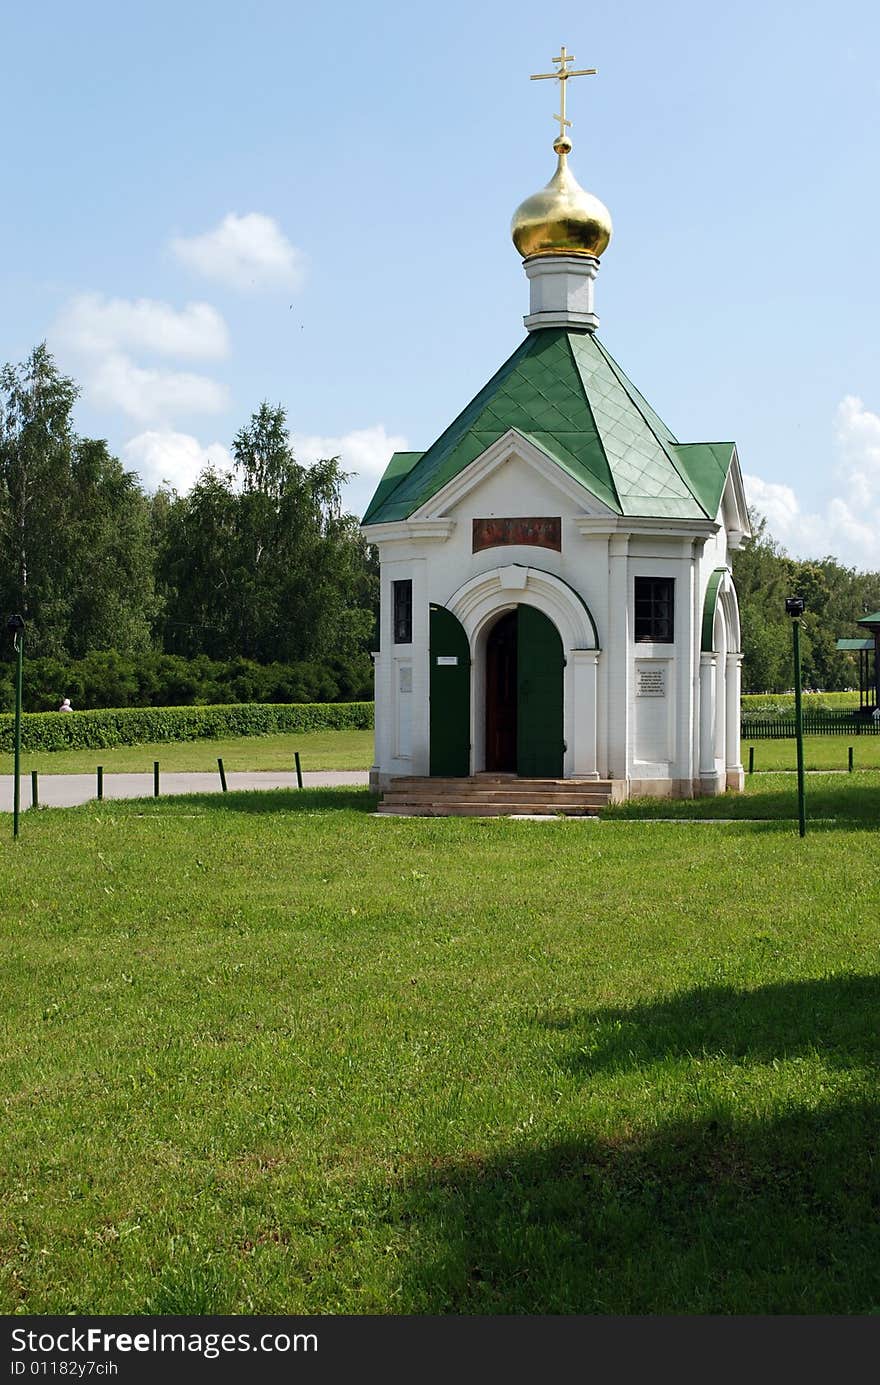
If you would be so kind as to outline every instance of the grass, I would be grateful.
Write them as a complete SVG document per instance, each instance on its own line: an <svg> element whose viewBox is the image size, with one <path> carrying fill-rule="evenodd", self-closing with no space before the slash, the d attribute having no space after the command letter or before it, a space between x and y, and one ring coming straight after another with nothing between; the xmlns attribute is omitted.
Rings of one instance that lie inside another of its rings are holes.
<svg viewBox="0 0 880 1385"><path fill-rule="evenodd" d="M102 764L106 772L151 772L154 760L158 759L163 771L216 771L218 755L222 757L227 771L262 770L294 770L294 752L299 750L304 770L367 770L373 761L373 730L338 730L170 743L162 742L100 750L79 750L22 754L22 770L27 776L33 768L42 774L65 773L94 773L97 765ZM808 769L846 769L848 744L854 745L856 769L880 769L880 736L853 737L817 736L805 738L805 764ZM749 744L755 744L755 765L757 771L795 769L795 740L742 742L743 764L748 764ZM11 757L0 758L0 772L11 772Z"/></svg>
<svg viewBox="0 0 880 1385"><path fill-rule="evenodd" d="M854 753L854 768L880 770L880 735L855 736L817 735L804 737L804 763L807 770L846 770L848 765L848 747L852 745ZM796 743L793 738L776 740L742 740L742 762L747 768L750 744L754 746L755 754L754 760L756 772L786 770L794 770L796 766Z"/></svg>
<svg viewBox="0 0 880 1385"><path fill-rule="evenodd" d="M603 815L609 820L636 819L656 819L797 821L797 793L796 776L785 773L746 776L745 792L683 800L648 798L632 799L607 809ZM851 775L813 774L806 780L805 795L807 818L835 824L838 828L880 826L880 778L873 773L855 772Z"/></svg>
<svg viewBox="0 0 880 1385"><path fill-rule="evenodd" d="M857 820L815 829L801 846L789 822L690 828L669 824L373 819L369 793L351 790L153 800L29 814L17 845L0 837L4 892L0 978L2 1121L1 1311L37 1313L872 1313L880 1308L877 905L876 834ZM829 793L872 791L839 775Z"/></svg>
<svg viewBox="0 0 880 1385"><path fill-rule="evenodd" d="M42 774L65 773L94 773L98 764L103 765L105 772L152 772L153 762L158 759L163 771L217 771L217 757L222 757L226 771L265 770L295 770L294 753L299 750L303 770L330 770L369 769L373 759L373 730L326 730L306 733L285 733L263 736L177 742L162 742L95 750L75 750L22 754L22 770L28 775L34 768ZM4 772L11 772L11 757L6 757Z"/></svg>

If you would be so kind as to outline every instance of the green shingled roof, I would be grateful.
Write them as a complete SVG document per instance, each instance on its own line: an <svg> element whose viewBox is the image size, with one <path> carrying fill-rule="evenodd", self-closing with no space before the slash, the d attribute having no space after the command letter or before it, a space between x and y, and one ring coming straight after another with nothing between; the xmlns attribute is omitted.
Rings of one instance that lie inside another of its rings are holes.
<svg viewBox="0 0 880 1385"><path fill-rule="evenodd" d="M716 517L734 449L732 443L680 444L593 334L559 329L546 329L530 334L498 372L425 453L395 453L363 518L365 526L407 518L511 428L520 432L591 494L621 515L680 519Z"/></svg>

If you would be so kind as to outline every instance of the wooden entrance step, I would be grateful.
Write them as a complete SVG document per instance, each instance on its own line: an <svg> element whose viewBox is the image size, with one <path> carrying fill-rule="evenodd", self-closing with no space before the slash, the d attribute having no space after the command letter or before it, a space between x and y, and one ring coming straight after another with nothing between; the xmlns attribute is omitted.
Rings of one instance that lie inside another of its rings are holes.
<svg viewBox="0 0 880 1385"><path fill-rule="evenodd" d="M509 775L481 774L464 778L399 777L392 780L379 805L378 812L406 816L482 816L533 815L596 816L610 800L612 781L545 779L524 779Z"/></svg>

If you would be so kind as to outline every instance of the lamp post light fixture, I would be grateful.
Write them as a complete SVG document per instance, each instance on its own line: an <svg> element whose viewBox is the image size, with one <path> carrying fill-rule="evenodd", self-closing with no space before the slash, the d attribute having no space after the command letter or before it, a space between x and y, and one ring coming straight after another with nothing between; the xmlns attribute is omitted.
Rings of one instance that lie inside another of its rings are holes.
<svg viewBox="0 0 880 1385"><path fill-rule="evenodd" d="M21 614L12 614L7 621L7 631L12 635L14 648L17 654L14 748L13 831L15 839L19 836L20 793L21 714L24 634L25 622Z"/></svg>
<svg viewBox="0 0 880 1385"><path fill-rule="evenodd" d="M798 596L785 599L785 613L792 618L793 633L795 709L797 766L799 835L803 838L806 833L805 794L804 775L802 698L800 642L800 622L805 610L805 600Z"/></svg>

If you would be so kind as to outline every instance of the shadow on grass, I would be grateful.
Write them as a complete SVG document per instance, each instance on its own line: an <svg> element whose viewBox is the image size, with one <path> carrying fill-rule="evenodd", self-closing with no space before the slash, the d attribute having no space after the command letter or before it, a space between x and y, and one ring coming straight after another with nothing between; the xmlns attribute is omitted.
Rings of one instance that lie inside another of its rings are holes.
<svg viewBox="0 0 880 1385"><path fill-rule="evenodd" d="M366 813L374 811L378 800L376 795L366 788L350 787L328 788L231 790L225 794L217 792L171 795L157 799L128 800L142 811L146 805L154 812L160 808L172 815L178 808L189 812L194 808L206 811L232 811L242 813L309 813L350 810ZM117 809L122 800L112 800L112 806Z"/></svg>
<svg viewBox="0 0 880 1385"><path fill-rule="evenodd" d="M583 1138L493 1157L442 1161L412 1179L392 1197L385 1222L404 1227L408 1242L405 1276L395 1311L440 1314L870 1313L880 1305L880 1231L877 1162L880 1151L880 1107L864 1100L764 1121L737 1122L721 1114L615 1141Z"/></svg>
<svg viewBox="0 0 880 1385"><path fill-rule="evenodd" d="M746 819L796 823L798 815L796 785L789 775L783 783L755 783L754 779L748 782L745 793L727 793L719 796L684 800L635 799L602 811L604 820L664 818L697 819ZM880 825L880 783L867 783L857 777L854 783L849 775L807 780L805 796L808 824L812 818L814 831L830 825L835 829L859 828ZM824 823L815 819L834 819L834 823Z"/></svg>
<svg viewBox="0 0 880 1385"><path fill-rule="evenodd" d="M671 1058L696 1057L744 1059L767 1063L806 1053L818 1054L826 1064L850 1068L880 1063L880 976L851 975L770 985L751 990L736 990L721 986L703 987L645 1005L584 1011L571 1016L541 1021L545 1027L572 1034L577 1044L565 1061L570 1069L587 1073L642 1067Z"/></svg>
<svg viewBox="0 0 880 1385"><path fill-rule="evenodd" d="M408 1179L389 1205L388 1219L411 1227L405 1283L399 1311L439 1313L873 1313L880 1307L880 1103L861 1095L797 1107L780 1096L768 1119L738 1115L729 1102L708 1105L700 1119L635 1130L625 1125L617 1139L592 1135L494 1155L444 1160ZM577 1040L565 1064L586 1081L603 1070L637 1070L650 1085L652 1065L673 1056L697 1063L702 1055L766 1064L770 1084L775 1060L812 1053L838 1067L874 1071L880 1055L877 1020L880 978L853 975L767 986L748 993L712 986L648 1005L586 1012L541 1023Z"/></svg>

